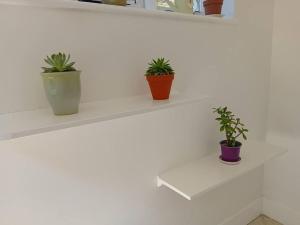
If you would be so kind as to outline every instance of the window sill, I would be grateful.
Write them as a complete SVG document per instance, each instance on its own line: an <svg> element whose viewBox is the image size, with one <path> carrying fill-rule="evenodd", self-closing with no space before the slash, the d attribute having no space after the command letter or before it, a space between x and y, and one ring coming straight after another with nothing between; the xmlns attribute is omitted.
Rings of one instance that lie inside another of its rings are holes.
<svg viewBox="0 0 300 225"><path fill-rule="evenodd" d="M237 24L237 20L233 18L229 17L222 17L222 18L206 16L196 15L189 15L180 13L159 11L149 10L138 8L127 7L115 6L76 1L72 0L17 0L0 0L0 5L10 5L19 6L34 7L54 9L77 10L87 12L94 12L123 15L138 16L158 18L165 19L177 20L197 22L211 23L220 24Z"/></svg>

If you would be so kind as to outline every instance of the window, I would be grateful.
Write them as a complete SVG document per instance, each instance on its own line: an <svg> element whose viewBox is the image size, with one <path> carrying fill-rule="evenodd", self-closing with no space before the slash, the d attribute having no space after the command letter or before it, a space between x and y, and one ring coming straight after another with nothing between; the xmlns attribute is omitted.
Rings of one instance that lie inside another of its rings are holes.
<svg viewBox="0 0 300 225"><path fill-rule="evenodd" d="M132 7L145 8L151 10L158 10L170 12L178 12L182 13L200 15L204 15L204 11L203 2L205 0L127 0L127 3L128 7ZM223 15L227 17L232 17L234 14L234 0L224 0L223 7L222 15ZM101 4L102 0L78 0L80 1L97 2Z"/></svg>
<svg viewBox="0 0 300 225"><path fill-rule="evenodd" d="M136 4L142 5L147 9L154 9L173 12L178 12L191 14L202 15L204 14L203 0L135 0ZM225 16L230 17L234 15L234 0L224 0L223 9L222 14ZM142 1L143 3L138 4Z"/></svg>

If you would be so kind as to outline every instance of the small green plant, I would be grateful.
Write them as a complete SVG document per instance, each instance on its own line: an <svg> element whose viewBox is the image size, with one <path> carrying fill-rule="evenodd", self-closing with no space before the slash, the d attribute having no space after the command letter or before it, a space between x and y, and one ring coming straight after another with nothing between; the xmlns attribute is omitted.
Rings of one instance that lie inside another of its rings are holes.
<svg viewBox="0 0 300 225"><path fill-rule="evenodd" d="M228 107L220 107L218 108L213 108L214 112L218 114L219 115L216 119L220 124L220 130L221 132L225 132L227 141L227 146L232 147L236 147L237 145L237 138L241 136L242 136L244 140L248 140L246 134L249 130L244 128L245 125L241 122L240 118L236 118L236 117L232 112L228 110Z"/></svg>
<svg viewBox="0 0 300 225"><path fill-rule="evenodd" d="M70 60L70 53L67 57L65 53L60 53L60 52L57 54L53 54L49 57L48 55L46 59L43 60L52 67L42 67L42 68L44 71L44 73L48 73L63 72L75 71L77 70L73 67L75 63L76 62L69 62Z"/></svg>
<svg viewBox="0 0 300 225"><path fill-rule="evenodd" d="M174 71L170 65L169 62L169 60L165 60L164 58L158 58L157 60L153 59L151 63L149 63L149 66L147 71L146 72L146 76L155 75L159 76L162 75L174 75Z"/></svg>

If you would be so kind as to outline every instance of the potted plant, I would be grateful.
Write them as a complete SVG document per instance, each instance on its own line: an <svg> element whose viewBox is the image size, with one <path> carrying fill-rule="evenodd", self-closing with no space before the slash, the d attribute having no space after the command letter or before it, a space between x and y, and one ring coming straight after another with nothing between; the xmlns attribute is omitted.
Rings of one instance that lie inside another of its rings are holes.
<svg viewBox="0 0 300 225"><path fill-rule="evenodd" d="M41 73L45 89L46 95L55 115L67 115L74 114L78 113L79 109L79 103L81 94L81 90L80 77L81 71L78 71L73 67L75 63L70 61L70 55L66 56L66 54L62 53L57 54L53 54L50 56L48 56L44 61L51 66L49 67L41 67L45 71Z"/></svg>
<svg viewBox="0 0 300 225"><path fill-rule="evenodd" d="M171 89L175 74L173 69L170 65L168 59L167 61L163 58L158 58L157 60L153 59L151 63L150 63L145 75L150 87L152 95L154 100L164 100L169 99Z"/></svg>
<svg viewBox="0 0 300 225"><path fill-rule="evenodd" d="M164 1L160 1L157 7L158 9L168 11L179 12L183 13L192 14L193 12L193 0L177 0L173 1L169 0L162 0Z"/></svg>
<svg viewBox="0 0 300 225"><path fill-rule="evenodd" d="M240 137L241 137L245 140L247 140L246 134L248 131L248 129L244 129L245 125L241 122L240 118L236 118L236 116L230 111L229 111L227 107L221 107L217 108L213 108L214 112L218 114L218 117L216 119L220 124L220 131L225 133L227 139L220 142L222 155L221 153L220 159L225 162L234 163L238 162L241 160L240 155L240 151L242 144L242 143L236 140Z"/></svg>
<svg viewBox="0 0 300 225"><path fill-rule="evenodd" d="M222 11L223 1L224 0L207 0L203 2L203 4L205 11L205 15L220 15Z"/></svg>
<svg viewBox="0 0 300 225"><path fill-rule="evenodd" d="M125 6L127 5L127 0L103 0L103 3L106 4L114 5Z"/></svg>

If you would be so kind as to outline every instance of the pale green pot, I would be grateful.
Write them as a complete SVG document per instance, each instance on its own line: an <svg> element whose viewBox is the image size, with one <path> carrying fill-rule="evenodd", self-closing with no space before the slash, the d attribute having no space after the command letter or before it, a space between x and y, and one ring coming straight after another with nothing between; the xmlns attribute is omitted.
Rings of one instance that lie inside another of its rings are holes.
<svg viewBox="0 0 300 225"><path fill-rule="evenodd" d="M81 71L72 71L68 72L46 73L41 73L44 85L46 95L55 115L68 115L75 114L79 112L79 105L81 94L81 88L80 77Z"/></svg>

